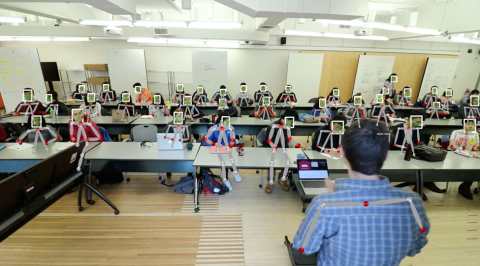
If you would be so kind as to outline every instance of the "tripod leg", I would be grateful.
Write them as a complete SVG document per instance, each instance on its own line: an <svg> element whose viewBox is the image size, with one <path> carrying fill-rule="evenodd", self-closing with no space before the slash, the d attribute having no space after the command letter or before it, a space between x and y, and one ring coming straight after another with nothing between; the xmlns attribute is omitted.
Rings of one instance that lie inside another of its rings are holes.
<svg viewBox="0 0 480 266"><path fill-rule="evenodd" d="M119 211L114 204L107 199L104 195L88 184L84 182L83 185L88 189L99 197L106 203L114 210L115 215L118 215L120 213Z"/></svg>

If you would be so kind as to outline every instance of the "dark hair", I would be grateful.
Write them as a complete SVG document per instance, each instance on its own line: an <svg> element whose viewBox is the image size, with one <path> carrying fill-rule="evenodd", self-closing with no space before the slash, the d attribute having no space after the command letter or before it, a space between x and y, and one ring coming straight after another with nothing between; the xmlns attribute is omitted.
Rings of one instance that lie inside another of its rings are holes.
<svg viewBox="0 0 480 266"><path fill-rule="evenodd" d="M327 96L333 96L333 90L338 89L338 87L334 87L334 89L333 87L329 95Z"/></svg>
<svg viewBox="0 0 480 266"><path fill-rule="evenodd" d="M313 108L316 109L320 109L319 104L319 100L322 98L326 98L322 96L319 96L316 100L314 105Z"/></svg>
<svg viewBox="0 0 480 266"><path fill-rule="evenodd" d="M221 85L220 88L221 89L226 89L226 86L225 85Z"/></svg>
<svg viewBox="0 0 480 266"><path fill-rule="evenodd" d="M30 130L31 128L31 123L32 115L28 115L27 123L29 124L27 126ZM42 122L42 127L46 127L47 125L45 118L44 119L43 115L41 116ZM46 141L48 141L47 139Z"/></svg>
<svg viewBox="0 0 480 266"><path fill-rule="evenodd" d="M219 110L218 113L218 115L215 122L217 124L221 122L221 117L224 116L229 116L229 113L224 110Z"/></svg>
<svg viewBox="0 0 480 266"><path fill-rule="evenodd" d="M386 159L389 148L389 140L388 135L382 135L385 133L389 133L388 129L382 121L377 125L375 120L360 120L360 129L358 126L358 121L354 122L345 132L342 142L345 157L349 163L352 170L365 175L378 175Z"/></svg>
<svg viewBox="0 0 480 266"><path fill-rule="evenodd" d="M239 84L241 85L248 85L244 82L243 82L241 83Z"/></svg>
<svg viewBox="0 0 480 266"><path fill-rule="evenodd" d="M479 90L475 89L471 91L471 94L480 94Z"/></svg>
<svg viewBox="0 0 480 266"><path fill-rule="evenodd" d="M261 82L260 85L268 85L264 82Z"/></svg>
<svg viewBox="0 0 480 266"><path fill-rule="evenodd" d="M48 91L47 94L51 94L53 99L56 100L58 100L58 93L56 91L50 90L52 91Z"/></svg>
<svg viewBox="0 0 480 266"><path fill-rule="evenodd" d="M160 105L165 105L164 99L162 95L159 93L155 93L154 96L156 95L160 95L160 100L161 98ZM153 105L155 104L153 103L152 103Z"/></svg>
<svg viewBox="0 0 480 266"><path fill-rule="evenodd" d="M35 94L33 89L31 88L25 88L21 90L23 91L22 92L26 90L32 91L31 92L33 96Z"/></svg>
<svg viewBox="0 0 480 266"><path fill-rule="evenodd" d="M141 83L137 82L133 84L133 88L135 88L137 86L142 86Z"/></svg>
<svg viewBox="0 0 480 266"><path fill-rule="evenodd" d="M344 117L344 116L340 114L336 114L336 116L335 114L330 122L335 120L336 121L343 121L345 126L347 121L346 117Z"/></svg>
<svg viewBox="0 0 480 266"><path fill-rule="evenodd" d="M425 121L427 117L426 113L422 110L414 110L410 112L410 116L414 115L417 116L421 116L423 117L423 121Z"/></svg>
<svg viewBox="0 0 480 266"><path fill-rule="evenodd" d="M132 104L133 104L132 99L132 95L130 95L130 101L127 103ZM126 93L130 93L127 91L124 91L120 94ZM121 98L121 103L123 103L123 98Z"/></svg>
<svg viewBox="0 0 480 266"><path fill-rule="evenodd" d="M442 95L442 96L446 96L446 91L444 91Z"/></svg>
<svg viewBox="0 0 480 266"><path fill-rule="evenodd" d="M280 119L282 122L283 124L283 118L288 117L294 117L295 121L298 121L299 119L298 111L293 108L289 107L288 109L287 107L281 116Z"/></svg>

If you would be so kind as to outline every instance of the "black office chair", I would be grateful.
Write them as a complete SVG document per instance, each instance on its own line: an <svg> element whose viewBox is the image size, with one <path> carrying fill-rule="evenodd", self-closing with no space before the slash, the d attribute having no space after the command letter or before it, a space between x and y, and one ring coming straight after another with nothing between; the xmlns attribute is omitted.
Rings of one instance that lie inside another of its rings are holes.
<svg viewBox="0 0 480 266"><path fill-rule="evenodd" d="M318 98L317 96L316 98L312 98L307 102L310 103L315 103Z"/></svg>

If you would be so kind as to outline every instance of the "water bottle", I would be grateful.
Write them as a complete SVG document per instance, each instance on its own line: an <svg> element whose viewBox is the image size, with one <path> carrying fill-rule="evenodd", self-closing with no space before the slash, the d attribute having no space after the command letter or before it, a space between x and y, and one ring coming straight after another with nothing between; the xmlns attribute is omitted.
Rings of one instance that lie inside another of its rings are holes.
<svg viewBox="0 0 480 266"><path fill-rule="evenodd" d="M244 156L244 143L243 138L240 138L238 146L238 155L240 156Z"/></svg>

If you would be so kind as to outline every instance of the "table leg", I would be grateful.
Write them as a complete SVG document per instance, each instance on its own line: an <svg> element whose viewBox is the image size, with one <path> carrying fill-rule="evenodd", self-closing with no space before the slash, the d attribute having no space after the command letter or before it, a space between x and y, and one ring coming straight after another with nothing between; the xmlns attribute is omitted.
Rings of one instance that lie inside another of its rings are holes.
<svg viewBox="0 0 480 266"><path fill-rule="evenodd" d="M423 196L423 172L420 170L419 169L416 173L417 181L416 179L417 191L421 199Z"/></svg>
<svg viewBox="0 0 480 266"><path fill-rule="evenodd" d="M90 160L89 163L89 171L87 183L88 184L91 186L92 184L92 168L93 160ZM85 201L90 202L92 201L92 194L91 190L87 190L85 194L86 194L87 200Z"/></svg>
<svg viewBox="0 0 480 266"><path fill-rule="evenodd" d="M263 187L264 177L264 173L262 168L261 170L261 184L259 186L261 189Z"/></svg>
<svg viewBox="0 0 480 266"><path fill-rule="evenodd" d="M196 212L200 211L199 210L198 203L198 183L197 174L197 170L195 169L194 177L195 181L194 198L195 213Z"/></svg>

